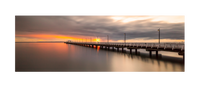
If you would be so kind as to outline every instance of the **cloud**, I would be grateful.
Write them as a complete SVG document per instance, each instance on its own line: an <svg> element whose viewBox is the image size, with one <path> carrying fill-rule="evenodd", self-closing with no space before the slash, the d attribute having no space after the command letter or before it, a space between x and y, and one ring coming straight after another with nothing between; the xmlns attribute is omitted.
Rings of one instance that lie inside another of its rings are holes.
<svg viewBox="0 0 200 86"><path fill-rule="evenodd" d="M161 39L184 39L184 23L172 23L161 21L152 21L152 19L137 20L125 23L121 22L120 20L118 21L113 20L110 16L16 16L16 33L17 35L30 34L47 34L75 36L92 37L98 36L106 39L106 36L109 35L112 41L113 40L122 40L125 32L127 35L127 39L143 38L152 39L157 39L158 37L158 33L157 29L161 27Z"/></svg>

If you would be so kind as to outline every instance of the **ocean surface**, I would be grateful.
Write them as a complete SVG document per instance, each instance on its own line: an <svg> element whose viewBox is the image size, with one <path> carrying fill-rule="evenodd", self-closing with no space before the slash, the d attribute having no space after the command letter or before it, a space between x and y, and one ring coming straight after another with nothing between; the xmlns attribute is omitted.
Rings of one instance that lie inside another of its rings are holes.
<svg viewBox="0 0 200 86"><path fill-rule="evenodd" d="M18 72L167 72L171 72L175 71L180 72L184 72L184 64L175 62L160 60L149 58L148 53L146 50L142 49L138 49L139 53L138 55L108 50L98 48L94 48L75 45L62 43L15 43L15 71ZM182 59L184 57L177 54L179 53L175 52L171 52L159 51L159 55L163 57L166 57ZM128 52L129 52L128 49L124 49Z"/></svg>

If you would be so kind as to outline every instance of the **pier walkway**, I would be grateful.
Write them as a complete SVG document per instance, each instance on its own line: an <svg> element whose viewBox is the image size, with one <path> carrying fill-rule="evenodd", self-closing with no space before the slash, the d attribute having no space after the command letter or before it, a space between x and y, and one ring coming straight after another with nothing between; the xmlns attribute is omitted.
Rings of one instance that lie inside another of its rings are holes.
<svg viewBox="0 0 200 86"><path fill-rule="evenodd" d="M184 44L182 43L104 43L84 42L86 43L80 42L66 42L64 43L70 44L79 45L91 47L96 47L96 49L99 45L101 47L99 48L104 48L110 50L110 47L113 51L116 47L118 52L121 47L122 53L124 50L124 48L126 48L130 50L130 52L131 54L133 49L135 50L135 54L137 54L137 49L147 49L145 50L149 52L149 56L151 57L152 56L152 52L156 52L156 58L158 58L158 51L162 51L177 52L178 55L182 55L183 57L183 61L184 59Z"/></svg>

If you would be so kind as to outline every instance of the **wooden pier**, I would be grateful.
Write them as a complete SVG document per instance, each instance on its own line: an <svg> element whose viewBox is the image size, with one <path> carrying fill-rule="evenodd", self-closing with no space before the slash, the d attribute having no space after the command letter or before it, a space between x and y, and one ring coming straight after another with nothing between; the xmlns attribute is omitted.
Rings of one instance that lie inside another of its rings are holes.
<svg viewBox="0 0 200 86"><path fill-rule="evenodd" d="M115 50L115 47L119 53L119 49L121 48L122 52L124 52L124 48L126 48L130 50L130 54L132 54L132 50L134 49L135 50L135 54L139 53L138 52L138 49L146 49L146 51L149 51L149 57L152 57L152 52L156 52L156 58L159 59L158 52L161 51L177 52L178 55L182 55L183 57L183 62L184 60L184 44L183 47L175 47L179 45L173 45L173 46L169 44L167 45L168 44L164 44L164 46L161 44L151 44L151 45L148 43L132 44L134 43L130 44L116 43L105 44L107 43L98 44L100 43L88 43L72 42L66 42L64 43L71 44L85 46L96 48L99 46L100 46L100 49L106 49L110 50L110 46L112 49L113 50ZM104 47L106 48L103 48Z"/></svg>

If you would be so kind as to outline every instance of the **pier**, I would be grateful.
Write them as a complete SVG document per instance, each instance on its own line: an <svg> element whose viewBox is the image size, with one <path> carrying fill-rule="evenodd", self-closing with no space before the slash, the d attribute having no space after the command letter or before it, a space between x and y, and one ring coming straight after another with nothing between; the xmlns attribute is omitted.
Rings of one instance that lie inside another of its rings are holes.
<svg viewBox="0 0 200 86"><path fill-rule="evenodd" d="M149 56L151 59L152 55L152 52L156 52L156 59L160 59L159 54L158 56L160 50L161 51L176 52L177 52L177 55L182 55L183 57L183 63L184 61L184 44L178 43L97 43L91 42L89 43L85 42L87 43L77 42L64 42L67 44L71 44L85 46L94 48L98 48L99 45L100 49L105 49L110 50L111 47L111 50L115 50L115 47L118 53L120 48L122 53L123 51L124 53L124 48L128 48L126 49L130 50L130 54L134 53L132 51L133 49L134 51L135 54L138 54L138 49L147 49L145 50L149 52Z"/></svg>

